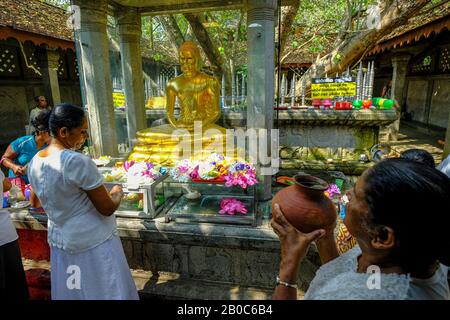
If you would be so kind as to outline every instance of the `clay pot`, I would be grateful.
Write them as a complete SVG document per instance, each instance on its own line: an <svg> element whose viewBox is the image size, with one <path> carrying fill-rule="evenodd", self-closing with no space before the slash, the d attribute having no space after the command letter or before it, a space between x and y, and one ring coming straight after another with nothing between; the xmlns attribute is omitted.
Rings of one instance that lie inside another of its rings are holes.
<svg viewBox="0 0 450 320"><path fill-rule="evenodd" d="M286 219L296 228L301 232L308 233L321 228L330 228L336 220L337 215L335 206L332 202L323 192L328 188L328 183L321 179L304 173L300 173L294 176L295 184L284 188L277 193L272 200L272 211L274 211L274 205L278 203Z"/></svg>

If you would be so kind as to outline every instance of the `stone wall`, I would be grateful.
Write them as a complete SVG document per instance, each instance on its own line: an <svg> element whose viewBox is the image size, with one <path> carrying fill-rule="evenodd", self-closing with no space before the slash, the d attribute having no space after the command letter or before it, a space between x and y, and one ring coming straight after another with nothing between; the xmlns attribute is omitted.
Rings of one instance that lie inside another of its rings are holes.
<svg viewBox="0 0 450 320"><path fill-rule="evenodd" d="M142 224L136 220L122 219L118 220L119 231L127 258L131 268L151 271L154 280L146 284L144 292L157 295L163 292L172 297L208 299L232 299L237 287L241 294L239 298L261 298L269 299L273 290L275 277L278 273L279 263L279 241L267 223L259 228L241 227L229 225L165 223L159 218L154 221L147 221ZM314 246L300 267L298 283L301 295L306 291L318 268L321 264ZM168 273L172 279L169 283L158 283L157 277L167 277ZM216 284L216 291L203 291L198 288L206 288L212 284ZM191 283L192 289L186 289L185 283Z"/></svg>
<svg viewBox="0 0 450 320"><path fill-rule="evenodd" d="M429 123L438 127L447 128L450 110L450 77L446 79L438 79L433 81L433 88L431 97L429 119Z"/></svg>
<svg viewBox="0 0 450 320"><path fill-rule="evenodd" d="M417 79L419 80L410 80L408 83L408 92L406 102L406 111L412 113L412 120L420 122L425 123L427 122L426 115L426 109L425 107L427 103L426 98L427 100L427 96L428 80L423 80Z"/></svg>
<svg viewBox="0 0 450 320"><path fill-rule="evenodd" d="M0 80L0 121L2 130L0 130L0 145L8 144L13 140L25 134L25 127L28 123L29 119L29 111L35 106L34 97L38 95L44 95L43 85L38 82L29 83L20 81L12 81L4 82ZM66 83L60 85L61 101L81 105L81 100L80 89L78 83Z"/></svg>
<svg viewBox="0 0 450 320"><path fill-rule="evenodd" d="M25 134L25 126L28 122L28 106L27 102L26 91L24 87L8 86L0 86L0 121L1 125L0 136L0 145L8 144L13 140Z"/></svg>
<svg viewBox="0 0 450 320"><path fill-rule="evenodd" d="M265 219L260 227L248 227L214 224L166 223L163 216L155 219L117 218L117 226L127 260L135 278L141 297L191 299L270 299L274 289L275 278L278 273L280 259L279 252L279 240ZM47 216L31 215L25 210L11 210L11 218L23 238L21 245L24 248L34 248L47 247L46 238L41 235L46 230ZM316 247L312 245L306 257L300 266L298 281L299 288L298 297L303 296L320 265L320 260ZM30 252L24 249L24 254ZM33 259L34 255L26 258Z"/></svg>

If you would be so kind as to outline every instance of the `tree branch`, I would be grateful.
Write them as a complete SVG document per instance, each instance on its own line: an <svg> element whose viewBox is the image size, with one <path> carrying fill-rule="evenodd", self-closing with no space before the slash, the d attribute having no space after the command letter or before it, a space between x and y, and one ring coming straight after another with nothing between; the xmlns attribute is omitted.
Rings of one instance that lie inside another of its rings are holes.
<svg viewBox="0 0 450 320"><path fill-rule="evenodd" d="M219 78L223 75L225 75L225 80L231 84L231 80L227 64L225 64L217 48L212 41L207 31L201 22L200 17L196 14L189 13L185 13L184 16L189 23L196 38L203 50L210 63L213 70L219 77Z"/></svg>
<svg viewBox="0 0 450 320"><path fill-rule="evenodd" d="M293 50L290 50L286 55L281 58L281 63L283 63L285 59L295 51L299 50L308 44L312 41L313 41L316 36L319 32L324 26L324 24L322 24L316 31L311 38L298 47Z"/></svg>
<svg viewBox="0 0 450 320"><path fill-rule="evenodd" d="M375 28L352 33L339 44L329 53L313 64L304 75L305 79L309 80L309 78L315 71L318 77L326 73L331 74L344 71L347 67L352 65L366 53L371 50L384 35L388 34L397 27L406 23L409 18L421 10L431 0L401 1L396 0L394 1L387 0L382 2L379 6L381 13L379 28Z"/></svg>
<svg viewBox="0 0 450 320"><path fill-rule="evenodd" d="M178 49L185 40L179 27L175 19L172 15L168 15L170 16L159 16L158 18L161 24L166 31L174 52L178 55Z"/></svg>

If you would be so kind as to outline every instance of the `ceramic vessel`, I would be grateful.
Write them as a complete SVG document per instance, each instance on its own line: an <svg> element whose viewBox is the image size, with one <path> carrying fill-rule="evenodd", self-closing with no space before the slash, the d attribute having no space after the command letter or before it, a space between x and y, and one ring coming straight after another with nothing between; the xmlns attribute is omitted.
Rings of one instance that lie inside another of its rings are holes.
<svg viewBox="0 0 450 320"><path fill-rule="evenodd" d="M286 219L296 228L304 233L308 233L321 228L330 228L336 220L337 215L335 206L332 202L323 192L328 188L328 183L323 180L308 174L303 173L299 173L293 177L296 184L284 188L277 193L272 200L272 211L274 211L274 205L278 203Z"/></svg>

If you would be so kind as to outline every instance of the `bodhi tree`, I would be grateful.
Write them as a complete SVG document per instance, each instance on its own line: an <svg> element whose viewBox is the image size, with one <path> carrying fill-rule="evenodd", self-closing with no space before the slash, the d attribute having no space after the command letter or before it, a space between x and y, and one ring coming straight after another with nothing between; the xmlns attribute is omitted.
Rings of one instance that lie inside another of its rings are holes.
<svg viewBox="0 0 450 320"><path fill-rule="evenodd" d="M306 72L303 77L307 80L312 76L321 76L345 71L348 66L353 67L367 52L371 50L382 37L390 33L392 30L400 25L407 23L408 19L420 11L420 10L432 0L392 0L370 1L366 2L365 6L360 6L361 2L347 0L347 12L335 41L332 50L321 58L319 57Z"/></svg>

